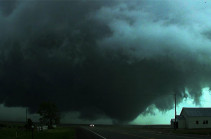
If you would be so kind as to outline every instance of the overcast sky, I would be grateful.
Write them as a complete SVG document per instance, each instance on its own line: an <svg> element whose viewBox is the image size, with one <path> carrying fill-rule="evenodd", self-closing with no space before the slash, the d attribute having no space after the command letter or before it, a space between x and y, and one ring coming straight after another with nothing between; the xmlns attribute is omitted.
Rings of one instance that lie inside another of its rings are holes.
<svg viewBox="0 0 211 139"><path fill-rule="evenodd" d="M63 122L68 116L73 119L77 119L79 123L82 122L96 121L106 123L130 123L136 119L141 115L151 114L156 111L165 112L171 111L174 107L174 99L173 94L177 94L177 102L183 104L185 99L190 99L194 102L192 106L200 106L201 102L202 89L211 86L211 20L209 16L211 13L211 2L203 0L106 0L14 0L0 0L0 89L1 87L0 99L1 109L4 109L6 114L0 116L0 119L6 120L13 108L23 114L22 109L28 107L32 115L36 112L40 103L46 101L50 101L55 103L63 114Z"/></svg>

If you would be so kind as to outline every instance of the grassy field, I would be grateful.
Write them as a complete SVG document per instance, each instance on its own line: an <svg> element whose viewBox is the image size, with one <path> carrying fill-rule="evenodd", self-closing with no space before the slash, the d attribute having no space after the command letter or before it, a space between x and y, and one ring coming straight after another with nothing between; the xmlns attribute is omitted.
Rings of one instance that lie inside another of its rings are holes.
<svg viewBox="0 0 211 139"><path fill-rule="evenodd" d="M169 128L171 127L167 125L150 125L146 126L147 125L143 126L101 126L110 130L117 130L117 129L123 132L129 132L127 131L134 132L142 132L144 131L157 133L160 134L158 133L171 134L188 134L205 135L210 135L211 137L211 129L180 129L174 130L173 128Z"/></svg>
<svg viewBox="0 0 211 139"><path fill-rule="evenodd" d="M75 133L75 129L70 127L57 127L59 128L44 131L40 132L36 131L34 131L34 139L75 139L76 137ZM32 137L32 132L30 131L22 131L18 130L15 128L1 128L0 131L0 139L31 139ZM16 138L16 131L18 131L17 134L18 135Z"/></svg>
<svg viewBox="0 0 211 139"><path fill-rule="evenodd" d="M178 130L173 130L173 133L178 134L190 134L205 135L211 135L211 129L176 129Z"/></svg>

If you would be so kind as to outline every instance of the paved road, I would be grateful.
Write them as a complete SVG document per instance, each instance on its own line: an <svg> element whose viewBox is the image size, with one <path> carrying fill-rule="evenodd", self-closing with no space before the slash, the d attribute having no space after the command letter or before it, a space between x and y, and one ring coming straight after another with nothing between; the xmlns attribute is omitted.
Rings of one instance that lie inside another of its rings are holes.
<svg viewBox="0 0 211 139"><path fill-rule="evenodd" d="M211 139L211 136L192 135L177 135L173 134L159 133L147 131L142 130L144 131L138 130L140 131L132 130L118 129L112 128L94 127L81 127L81 128L77 130L77 139Z"/></svg>

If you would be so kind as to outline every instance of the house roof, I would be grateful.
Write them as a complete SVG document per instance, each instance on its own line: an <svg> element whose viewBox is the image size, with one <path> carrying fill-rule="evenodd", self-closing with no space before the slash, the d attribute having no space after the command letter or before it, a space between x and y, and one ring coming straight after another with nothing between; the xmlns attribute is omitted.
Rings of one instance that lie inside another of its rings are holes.
<svg viewBox="0 0 211 139"><path fill-rule="evenodd" d="M177 115L176 118L178 120L184 120L185 119L183 115Z"/></svg>
<svg viewBox="0 0 211 139"><path fill-rule="evenodd" d="M176 121L183 120L185 119L183 115L176 115L176 120ZM174 122L175 120L175 119L171 119L171 122Z"/></svg>
<svg viewBox="0 0 211 139"><path fill-rule="evenodd" d="M184 114L191 117L211 117L211 107L207 108L183 108L180 115L184 115Z"/></svg>

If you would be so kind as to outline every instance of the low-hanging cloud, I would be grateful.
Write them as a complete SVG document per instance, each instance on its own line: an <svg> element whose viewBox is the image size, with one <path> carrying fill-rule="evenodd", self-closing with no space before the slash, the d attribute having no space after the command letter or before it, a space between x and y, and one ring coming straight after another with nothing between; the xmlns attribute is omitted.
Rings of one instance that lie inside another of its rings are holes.
<svg viewBox="0 0 211 139"><path fill-rule="evenodd" d="M81 0L77 1L18 1L3 2L3 6L0 6L0 55L1 59L0 64L0 85L1 89L0 98L0 102L8 106L19 106L30 107L31 111L35 113L39 104L44 101L52 101L56 103L62 112L75 112L79 113L79 118L84 119L93 120L106 117L111 119L115 122L128 122L137 117L140 113L144 112L149 105L154 104L159 110L167 110L173 108L173 98L172 94L176 93L180 102L186 95L187 90L195 100L195 103L200 104L201 88L210 86L211 65L210 60L211 47L210 34L211 26L208 21L209 10L211 5L202 1L158 1L142 1L138 0L130 1L124 1L114 0L106 1L102 0L98 1ZM197 8L200 12L195 12Z"/></svg>

